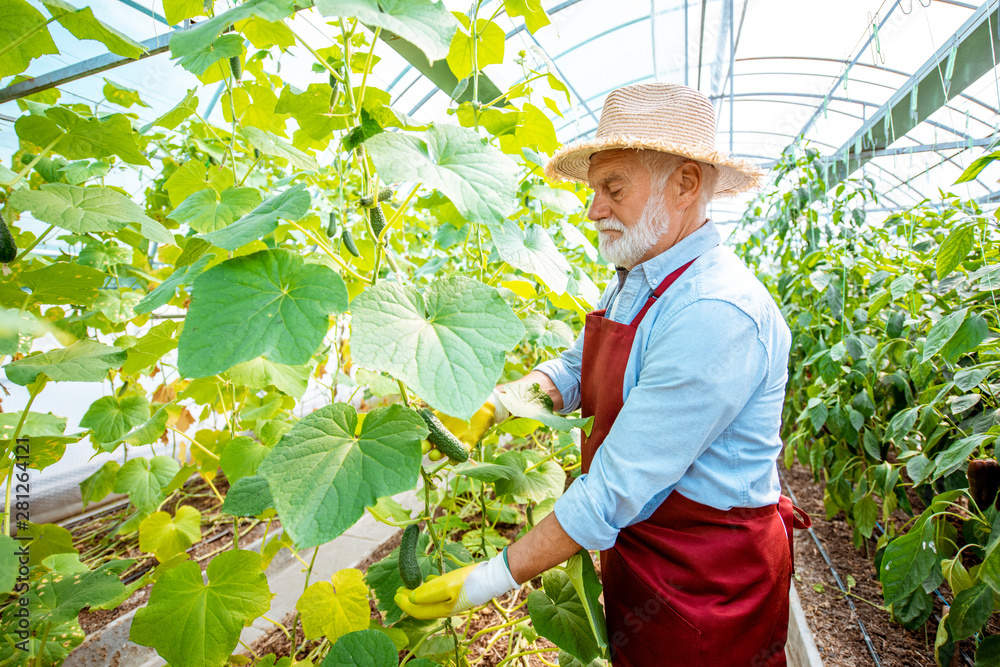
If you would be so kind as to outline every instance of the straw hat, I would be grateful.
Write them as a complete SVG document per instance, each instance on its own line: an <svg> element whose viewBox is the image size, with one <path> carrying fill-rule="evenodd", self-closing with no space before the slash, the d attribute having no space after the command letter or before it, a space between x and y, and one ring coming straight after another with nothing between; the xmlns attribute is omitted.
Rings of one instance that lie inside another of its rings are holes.
<svg viewBox="0 0 1000 667"><path fill-rule="evenodd" d="M591 156L597 152L610 149L652 149L715 165L720 170L714 197L729 197L759 187L765 174L755 163L731 157L715 148L716 119L713 105L705 95L695 89L678 84L649 83L626 86L612 91L606 98L594 139L577 142L558 150L544 168L549 180L574 180L586 183Z"/></svg>

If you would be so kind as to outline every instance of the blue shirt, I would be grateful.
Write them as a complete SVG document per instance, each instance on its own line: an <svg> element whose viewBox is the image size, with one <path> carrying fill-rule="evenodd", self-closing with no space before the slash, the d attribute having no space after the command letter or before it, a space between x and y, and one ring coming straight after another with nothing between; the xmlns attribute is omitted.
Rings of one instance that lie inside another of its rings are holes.
<svg viewBox="0 0 1000 667"><path fill-rule="evenodd" d="M608 307L607 318L629 324L665 276L694 258L698 258L654 304L639 325L625 371L622 409L593 459L588 474L582 474L556 502L554 511L562 527L579 545L592 550L611 548L621 528L648 518L674 489L692 500L724 511L736 507L756 507L777 503L781 492L776 462L781 449L780 430L791 334L772 296L740 259L722 243L716 226L710 221L661 254L631 269L621 287L613 280L600 299L598 309ZM558 358L535 367L552 379L564 400L563 414L580 406L580 382L584 333Z"/></svg>

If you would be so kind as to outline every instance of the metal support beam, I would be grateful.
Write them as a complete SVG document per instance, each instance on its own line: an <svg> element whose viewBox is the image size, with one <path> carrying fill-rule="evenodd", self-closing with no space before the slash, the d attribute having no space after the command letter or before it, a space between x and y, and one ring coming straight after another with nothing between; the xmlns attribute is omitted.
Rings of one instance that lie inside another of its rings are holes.
<svg viewBox="0 0 1000 667"><path fill-rule="evenodd" d="M110 53L90 58L60 69L10 85L0 91L0 104L14 100L77 80L98 73L160 54L168 50L170 36L179 31L172 31L141 42L146 51L135 60Z"/></svg>
<svg viewBox="0 0 1000 667"><path fill-rule="evenodd" d="M1000 38L993 27L1000 21L1000 0L988 0L938 50L886 103L880 107L838 151L827 159L828 175L827 183L831 188L870 160L880 150L884 150L896 140L927 119L936 111L994 68L993 54L1000 50ZM946 76L948 68L953 72L949 83ZM862 151L856 151L859 140Z"/></svg>
<svg viewBox="0 0 1000 667"><path fill-rule="evenodd" d="M689 69L690 71L689 60L690 49L689 44L689 0L684 0L684 84L689 86Z"/></svg>

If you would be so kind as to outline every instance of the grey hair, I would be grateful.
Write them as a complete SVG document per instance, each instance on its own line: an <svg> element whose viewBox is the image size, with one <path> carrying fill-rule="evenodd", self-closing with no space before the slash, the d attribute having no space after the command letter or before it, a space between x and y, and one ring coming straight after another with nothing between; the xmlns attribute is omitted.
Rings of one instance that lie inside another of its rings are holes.
<svg viewBox="0 0 1000 667"><path fill-rule="evenodd" d="M713 165L665 152L653 150L638 150L638 156L643 166L650 172L652 187L652 193L662 193L667 181L676 169L686 162L698 162L702 170L702 180L698 203L703 211L707 209L708 204L714 197L718 176L718 169Z"/></svg>

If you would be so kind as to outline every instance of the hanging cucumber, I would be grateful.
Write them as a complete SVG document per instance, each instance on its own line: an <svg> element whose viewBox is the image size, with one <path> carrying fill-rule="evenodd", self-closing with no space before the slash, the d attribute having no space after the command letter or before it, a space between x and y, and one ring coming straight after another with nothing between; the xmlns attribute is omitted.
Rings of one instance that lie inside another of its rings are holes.
<svg viewBox="0 0 1000 667"><path fill-rule="evenodd" d="M380 206L376 206L370 210L370 221L373 233L376 241L387 224L386 218Z"/></svg>
<svg viewBox="0 0 1000 667"><path fill-rule="evenodd" d="M410 589L415 589L421 585L423 579L417 558L417 554L420 530L418 524L410 524L404 531L399 551L398 566L401 579L404 585Z"/></svg>
<svg viewBox="0 0 1000 667"><path fill-rule="evenodd" d="M388 186L384 186L379 190L378 197L378 202L384 202L389 200L392 198L393 192L392 188ZM369 208L375 205L375 199L373 195L364 195L359 200L359 205L366 208Z"/></svg>
<svg viewBox="0 0 1000 667"><path fill-rule="evenodd" d="M401 273L397 264L391 252L387 248L385 251L385 256L388 264L390 268L394 273L399 274Z"/></svg>
<svg viewBox="0 0 1000 667"><path fill-rule="evenodd" d="M345 247L352 256L356 257L362 257L349 229L344 229L341 236Z"/></svg>
<svg viewBox="0 0 1000 667"><path fill-rule="evenodd" d="M0 213L0 263L6 264L13 261L17 255L18 249L3 217L2 213Z"/></svg>
<svg viewBox="0 0 1000 667"><path fill-rule="evenodd" d="M430 432L427 439L452 460L459 463L467 461L469 457L469 453L464 444L444 426L442 422L427 408L421 408L418 412L425 422Z"/></svg>
<svg viewBox="0 0 1000 667"><path fill-rule="evenodd" d="M229 61L234 81L240 81L242 74L242 64L239 56L234 56L229 58Z"/></svg>

